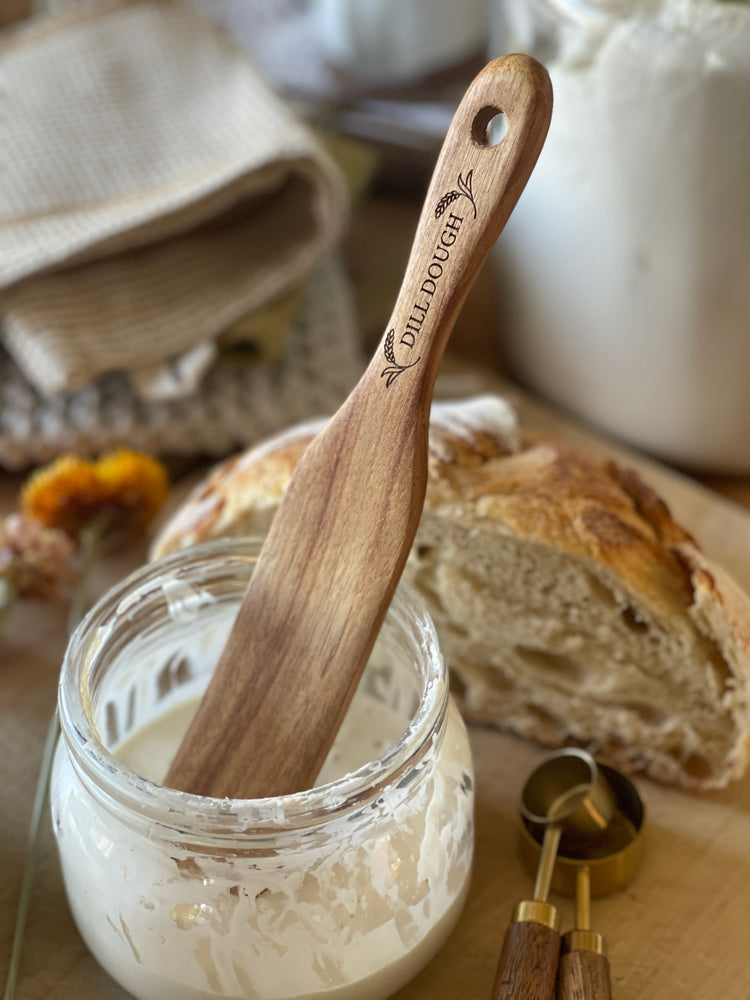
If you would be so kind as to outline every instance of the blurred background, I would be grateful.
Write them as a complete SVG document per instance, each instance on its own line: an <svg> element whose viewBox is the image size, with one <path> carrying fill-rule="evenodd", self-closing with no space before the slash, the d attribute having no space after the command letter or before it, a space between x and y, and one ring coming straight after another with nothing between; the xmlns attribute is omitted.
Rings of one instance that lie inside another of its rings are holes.
<svg viewBox="0 0 750 1000"><path fill-rule="evenodd" d="M92 453L122 442L169 457L219 456L293 420L334 410L349 391L385 327L398 289L432 166L458 101L481 64L507 51L529 51L550 70L555 94L552 129L536 170L461 316L448 350L471 370L494 370L618 440L700 474L748 475L750 463L750 2L731 0L396 0L119 0L2 0L0 47L7 112L0 127L9 162L0 177L4 232L0 242L0 465L18 470L70 448Z"/></svg>

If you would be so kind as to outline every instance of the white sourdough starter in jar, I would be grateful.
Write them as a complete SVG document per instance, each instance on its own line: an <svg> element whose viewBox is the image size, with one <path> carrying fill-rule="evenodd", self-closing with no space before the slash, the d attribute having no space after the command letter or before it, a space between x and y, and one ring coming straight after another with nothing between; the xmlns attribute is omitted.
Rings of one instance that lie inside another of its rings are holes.
<svg viewBox="0 0 750 1000"><path fill-rule="evenodd" d="M495 0L494 49L528 51L545 63L553 82L554 105L549 136L533 174L500 240L494 257L501 286L501 336L507 366L524 381L572 411L632 443L678 463L720 471L750 473L750 406L747 387L750 361L750 4L745 0Z"/></svg>
<svg viewBox="0 0 750 1000"><path fill-rule="evenodd" d="M473 846L473 777L466 730L447 692L446 673L431 621L406 590L397 594L355 698L313 791L258 801L220 800L188 795L160 785L226 639L259 546L236 539L202 546L153 563L104 597L75 634L61 677L60 711L63 734L52 779L53 818L69 902L79 930L95 957L127 991L144 1000L220 997L280 1000L300 997L375 1000L391 995L419 971L444 941L459 916L467 890Z"/></svg>

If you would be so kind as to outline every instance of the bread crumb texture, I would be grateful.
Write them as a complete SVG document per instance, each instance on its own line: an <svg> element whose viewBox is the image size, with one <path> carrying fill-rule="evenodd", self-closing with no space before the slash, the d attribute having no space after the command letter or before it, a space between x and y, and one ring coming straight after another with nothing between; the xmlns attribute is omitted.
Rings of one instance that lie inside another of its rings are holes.
<svg viewBox="0 0 750 1000"><path fill-rule="evenodd" d="M750 745L750 602L723 570L704 557L694 539L674 521L665 502L633 470L592 457L560 441L524 434L509 403L496 395L433 405L425 506L403 579L423 597L434 619L450 666L455 693L467 721L501 727L548 746L580 744L614 765L693 790L720 788L745 773ZM321 422L296 427L222 464L197 487L154 542L153 555L222 535L260 534L266 530L300 456Z"/></svg>

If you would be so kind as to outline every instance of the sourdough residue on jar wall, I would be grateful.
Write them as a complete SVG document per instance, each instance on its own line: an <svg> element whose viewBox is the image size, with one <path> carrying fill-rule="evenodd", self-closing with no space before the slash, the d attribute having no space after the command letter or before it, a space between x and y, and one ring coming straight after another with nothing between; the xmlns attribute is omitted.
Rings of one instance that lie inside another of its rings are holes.
<svg viewBox="0 0 750 1000"><path fill-rule="evenodd" d="M82 756L60 745L53 780L53 815L69 902L79 930L98 961L134 996L148 1000L191 1000L218 996L256 1000L288 1000L295 997L379 1000L399 989L433 956L455 924L467 893L473 842L472 768L465 727L442 681L429 680L426 700L444 705L419 752L400 751L403 765L388 779L388 755L417 721L423 697L397 661L404 661L404 638L381 637L314 791L254 802L202 799L159 786L207 680L206 666L215 663L237 608L176 580L167 585L170 622L161 629L145 629L126 644L114 640L108 625L92 636L90 657L111 646L114 650L109 668L93 672L97 686L88 709L111 756L113 774L102 787ZM136 595L118 603L119 613L142 606Z"/></svg>

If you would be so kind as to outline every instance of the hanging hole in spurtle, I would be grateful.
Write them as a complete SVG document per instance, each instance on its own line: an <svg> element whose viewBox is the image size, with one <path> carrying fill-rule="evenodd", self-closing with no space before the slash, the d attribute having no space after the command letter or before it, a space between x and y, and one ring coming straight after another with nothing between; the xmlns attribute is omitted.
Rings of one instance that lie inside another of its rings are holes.
<svg viewBox="0 0 750 1000"><path fill-rule="evenodd" d="M472 126L472 139L481 146L490 147L498 145L504 138L508 130L508 123L507 118L503 111L496 107L489 106L480 110L475 117Z"/></svg>

